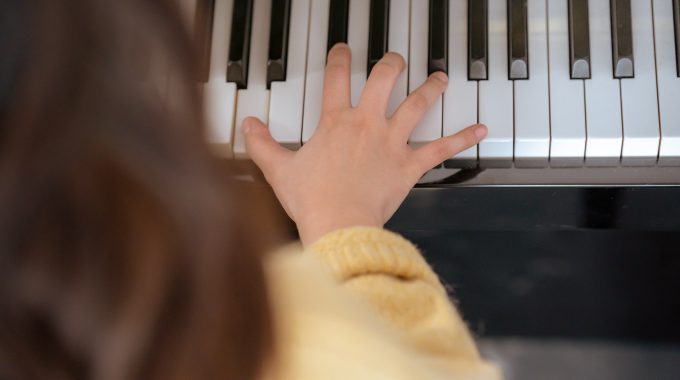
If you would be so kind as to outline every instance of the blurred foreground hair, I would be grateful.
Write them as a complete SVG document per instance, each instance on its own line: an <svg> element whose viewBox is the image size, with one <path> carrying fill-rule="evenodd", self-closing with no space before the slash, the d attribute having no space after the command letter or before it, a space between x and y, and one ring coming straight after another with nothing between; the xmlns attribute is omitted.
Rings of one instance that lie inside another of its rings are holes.
<svg viewBox="0 0 680 380"><path fill-rule="evenodd" d="M270 355L272 331L260 254L265 248L253 221L267 219L257 202L227 180L231 168L211 157L204 139L202 101L189 80L196 65L189 33L183 29L174 0L1 0L0 5L0 153L0 379L248 379L258 377L264 360ZM172 107L161 101L167 89L165 78L186 79L169 81L173 94Z"/></svg>

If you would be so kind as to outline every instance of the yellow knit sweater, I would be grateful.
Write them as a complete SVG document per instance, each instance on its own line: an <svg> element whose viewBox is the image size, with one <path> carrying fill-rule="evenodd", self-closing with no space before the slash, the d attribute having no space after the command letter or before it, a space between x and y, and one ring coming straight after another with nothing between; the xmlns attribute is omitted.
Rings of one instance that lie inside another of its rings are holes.
<svg viewBox="0 0 680 380"><path fill-rule="evenodd" d="M268 366L266 378L287 380L328 379L500 379L499 371L481 359L469 332L436 275L413 245L399 235L378 228L354 227L333 232L323 237L303 252L289 248L271 256L266 265L276 331L276 356Z"/></svg>

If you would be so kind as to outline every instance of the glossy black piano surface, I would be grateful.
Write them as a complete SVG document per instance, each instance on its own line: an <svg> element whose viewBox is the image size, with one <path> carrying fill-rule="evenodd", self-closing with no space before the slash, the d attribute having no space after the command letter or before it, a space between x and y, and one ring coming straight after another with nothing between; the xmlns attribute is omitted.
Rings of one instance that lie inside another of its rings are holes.
<svg viewBox="0 0 680 380"><path fill-rule="evenodd" d="M413 190L386 227L404 235L416 244L449 288L468 324L480 341L484 355L501 364L510 380L595 378L600 379L675 379L680 370L680 326L677 322L680 306L680 186L573 187L565 186L494 186L482 187L430 184Z"/></svg>

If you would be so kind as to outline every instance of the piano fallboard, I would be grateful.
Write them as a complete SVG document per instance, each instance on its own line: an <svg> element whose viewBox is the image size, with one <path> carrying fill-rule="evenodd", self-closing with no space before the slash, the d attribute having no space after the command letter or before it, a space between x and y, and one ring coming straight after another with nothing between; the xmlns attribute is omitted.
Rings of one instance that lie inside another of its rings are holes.
<svg viewBox="0 0 680 380"><path fill-rule="evenodd" d="M613 167L577 167L569 168L557 167L535 168L520 168L516 167L502 168L488 168L478 167L465 169L447 168L443 167L430 170L420 181L417 186L421 188L430 187L465 187L498 186L502 187L515 186L535 187L540 186L600 187L655 186L667 186L680 185L680 168L656 166L652 167L636 167L617 166Z"/></svg>
<svg viewBox="0 0 680 380"><path fill-rule="evenodd" d="M461 185L427 184L412 190L400 208L388 223L387 228L412 236L446 235L458 231L527 231L594 230L667 231L680 231L680 186L670 185L638 186L627 185L611 186L606 185L574 186L561 185L545 186L509 185Z"/></svg>

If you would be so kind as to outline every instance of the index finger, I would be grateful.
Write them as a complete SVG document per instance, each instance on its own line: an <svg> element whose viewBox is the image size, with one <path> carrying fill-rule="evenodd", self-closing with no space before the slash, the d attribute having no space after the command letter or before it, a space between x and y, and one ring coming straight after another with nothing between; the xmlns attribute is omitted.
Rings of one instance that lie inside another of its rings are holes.
<svg viewBox="0 0 680 380"><path fill-rule="evenodd" d="M325 73L323 89L322 113L351 107L350 88L351 64L351 52L347 44L339 43L332 47L328 55Z"/></svg>

